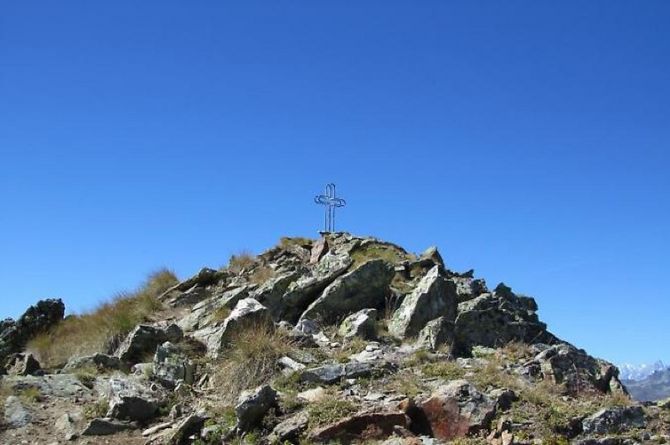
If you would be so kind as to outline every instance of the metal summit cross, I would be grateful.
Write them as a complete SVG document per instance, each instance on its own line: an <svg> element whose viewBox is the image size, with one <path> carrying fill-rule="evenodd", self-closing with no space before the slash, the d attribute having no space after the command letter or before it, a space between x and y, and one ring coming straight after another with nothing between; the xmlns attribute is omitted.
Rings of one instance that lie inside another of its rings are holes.
<svg viewBox="0 0 670 445"><path fill-rule="evenodd" d="M326 206L325 213L324 232L335 232L335 208L346 206L346 200L336 197L336 186L332 182L326 185L324 194L315 196L314 201L318 204Z"/></svg>

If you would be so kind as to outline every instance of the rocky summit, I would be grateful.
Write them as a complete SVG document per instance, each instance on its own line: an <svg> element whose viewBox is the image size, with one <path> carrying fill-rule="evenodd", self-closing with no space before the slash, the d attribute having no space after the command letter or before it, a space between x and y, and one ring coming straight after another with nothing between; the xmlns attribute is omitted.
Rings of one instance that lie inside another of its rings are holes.
<svg viewBox="0 0 670 445"><path fill-rule="evenodd" d="M460 273L449 269L436 247L415 255L392 243L343 233L329 233L318 239L288 238L258 256L237 254L224 269L205 269L181 283L167 272L154 275L143 287L88 314L65 317L62 300L42 300L17 319L0 322L1 443L162 444L369 443L394 444L611 444L664 443L670 439L670 403L634 403L618 377L618 368L554 336L539 318L537 301L501 283L491 287L471 271Z"/></svg>

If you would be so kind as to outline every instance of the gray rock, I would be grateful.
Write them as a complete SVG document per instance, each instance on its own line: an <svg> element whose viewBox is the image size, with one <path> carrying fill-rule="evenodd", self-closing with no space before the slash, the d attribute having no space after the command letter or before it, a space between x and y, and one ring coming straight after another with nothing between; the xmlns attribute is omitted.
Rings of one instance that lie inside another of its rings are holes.
<svg viewBox="0 0 670 445"><path fill-rule="evenodd" d="M235 411L237 418L236 429L241 432L249 431L259 424L267 412L277 404L277 393L267 384L250 391L244 391L239 398L238 403L235 407Z"/></svg>
<svg viewBox="0 0 670 445"><path fill-rule="evenodd" d="M21 428L31 423L33 417L29 410L23 405L18 397L14 396L9 396L4 403L4 423L10 428Z"/></svg>
<svg viewBox="0 0 670 445"><path fill-rule="evenodd" d="M589 434L608 434L621 433L636 428L644 428L646 425L645 414L641 406L635 406L604 408L583 420L582 425L584 433Z"/></svg>
<svg viewBox="0 0 670 445"><path fill-rule="evenodd" d="M208 417L202 414L192 414L184 419L176 426L167 439L167 445L184 445L191 443L188 438L193 435L198 435Z"/></svg>
<svg viewBox="0 0 670 445"><path fill-rule="evenodd" d="M467 435L473 435L488 428L496 412L496 402L480 392L466 380L454 380L434 391L429 399L419 405L436 439L449 440Z"/></svg>
<svg viewBox="0 0 670 445"><path fill-rule="evenodd" d="M275 321L279 321L285 311L286 306L281 299L291 284L295 282L300 275L294 271L288 271L280 274L268 280L264 283L256 290L250 293L250 297L257 301L268 309L271 316Z"/></svg>
<svg viewBox="0 0 670 445"><path fill-rule="evenodd" d="M176 324L160 325L152 325L140 324L132 331L128 335L118 349L115 355L123 362L132 364L141 362L146 355L155 353L157 346L167 341L176 342L180 341L183 336L182 330Z"/></svg>
<svg viewBox="0 0 670 445"><path fill-rule="evenodd" d="M77 424L83 421L83 417L81 413L77 412L78 413L65 413L58 418L55 423L54 426L63 436L65 440L69 441L74 439L78 436L77 431L78 431Z"/></svg>
<svg viewBox="0 0 670 445"><path fill-rule="evenodd" d="M163 395L151 388L146 387L139 379L121 376L110 378L107 397L109 401L108 417L120 420L126 420L143 422L151 419L155 417L163 400Z"/></svg>
<svg viewBox="0 0 670 445"><path fill-rule="evenodd" d="M97 436L112 435L125 430L135 429L138 426L129 422L125 422L110 418L96 418L91 420L81 433L82 436Z"/></svg>
<svg viewBox="0 0 670 445"><path fill-rule="evenodd" d="M394 274L394 269L392 265L381 259L375 259L367 262L350 272L339 277L324 290L320 297L310 304L300 318L319 319L327 323L331 323L344 316L365 308L382 308L385 302L385 297L389 292L389 286Z"/></svg>
<svg viewBox="0 0 670 445"><path fill-rule="evenodd" d="M233 310L225 320L222 326L217 328L205 331L205 330L194 333L194 336L205 343L209 355L215 357L227 346L233 336L237 334L247 327L256 325L270 328L274 328L268 309L253 298L246 298L239 301Z"/></svg>
<svg viewBox="0 0 670 445"><path fill-rule="evenodd" d="M458 315L455 322L455 335L457 355L468 355L473 347L477 345L494 348L502 346L512 341L519 341L529 343L542 343L553 344L558 340L546 330L546 325L539 320L536 314L537 306L531 297L519 297L499 285L494 294L487 293L468 301L458 304Z"/></svg>
<svg viewBox="0 0 670 445"><path fill-rule="evenodd" d="M416 343L417 347L434 351L444 345L447 346L453 346L454 338L454 322L447 317L443 316L430 321L424 327L419 333Z"/></svg>
<svg viewBox="0 0 670 445"><path fill-rule="evenodd" d="M9 354L21 352L28 340L37 334L48 330L63 319L65 307L61 299L47 299L40 301L33 306L29 307L23 315L16 321L9 319L0 322L0 369L4 368L4 363Z"/></svg>
<svg viewBox="0 0 670 445"><path fill-rule="evenodd" d="M46 397L57 397L61 398L80 397L90 396L93 392L88 388L74 375L70 374L48 374L43 376L8 376L3 379L3 386L10 388L14 391L20 391L27 388L37 388L40 394Z"/></svg>
<svg viewBox="0 0 670 445"><path fill-rule="evenodd" d="M301 313L317 298L321 292L337 278L346 272L354 261L347 255L326 254L313 269L290 284L282 298L283 309L281 313L281 318L289 321L294 322L299 318Z"/></svg>
<svg viewBox="0 0 670 445"><path fill-rule="evenodd" d="M169 342L165 342L156 349L156 353L153 362L153 378L157 380L165 386L172 388L180 381L190 385L194 380L195 365L186 355L182 353L179 347Z"/></svg>
<svg viewBox="0 0 670 445"><path fill-rule="evenodd" d="M306 412L302 411L277 424L268 438L268 443L283 443L286 441L293 443L297 443L298 439L306 430L308 425L309 417Z"/></svg>
<svg viewBox="0 0 670 445"><path fill-rule="evenodd" d="M357 378L370 376L374 370L374 366L369 363L352 362L345 364L330 364L306 369L300 373L300 381L307 382L329 384L333 384L345 379Z"/></svg>
<svg viewBox="0 0 670 445"><path fill-rule="evenodd" d="M358 337L371 340L376 339L376 329L377 309L363 309L345 318L341 324L339 330L339 335L347 339Z"/></svg>
<svg viewBox="0 0 670 445"><path fill-rule="evenodd" d="M421 280L411 294L404 298L399 308L395 311L389 324L389 332L398 339L417 336L428 322L442 316L452 322L456 316L457 300L455 286L444 277L439 266L434 266Z"/></svg>
<svg viewBox="0 0 670 445"><path fill-rule="evenodd" d="M422 253L417 261L417 262L425 267L429 267L438 266L444 270L445 266L443 259L438 250L436 246L431 246Z"/></svg>
<svg viewBox="0 0 670 445"><path fill-rule="evenodd" d="M70 372L80 368L89 367L93 367L104 370L118 370L122 368L122 362L118 357L99 353L97 353L89 356L77 357L71 358L63 369L63 372Z"/></svg>
<svg viewBox="0 0 670 445"><path fill-rule="evenodd" d="M531 368L534 364L539 364L542 377L550 380L557 384L563 384L569 392L576 394L587 388L595 389L604 393L611 392L626 394L625 389L618 380L618 369L610 363L590 356L584 351L566 343L550 346L538 354L532 361L524 365Z"/></svg>
<svg viewBox="0 0 670 445"><path fill-rule="evenodd" d="M7 374L12 375L26 376L29 375L38 375L42 373L40 364L31 353L18 353L10 355L7 360L6 369Z"/></svg>
<svg viewBox="0 0 670 445"><path fill-rule="evenodd" d="M457 299L459 303L470 300L479 296L484 293L489 293L488 289L484 280L480 279L474 279L470 276L457 276L449 277L449 281L453 282L456 288Z"/></svg>

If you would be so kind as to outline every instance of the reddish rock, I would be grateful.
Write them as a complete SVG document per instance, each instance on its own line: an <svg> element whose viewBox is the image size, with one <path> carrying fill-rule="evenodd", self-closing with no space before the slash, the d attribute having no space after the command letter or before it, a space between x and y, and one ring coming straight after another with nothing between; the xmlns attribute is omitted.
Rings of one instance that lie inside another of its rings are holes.
<svg viewBox="0 0 670 445"><path fill-rule="evenodd" d="M409 419L403 412L382 412L380 413L369 413L354 415L330 425L314 430L310 435L310 439L316 441L331 441L338 440L346 443L353 440L377 440L384 439L393 434L395 428L399 426L403 428L407 428L409 424Z"/></svg>
<svg viewBox="0 0 670 445"><path fill-rule="evenodd" d="M430 398L420 405L421 410L430 430L431 436L443 440L448 440L476 433L488 427L496 412L496 403L488 397L475 389L471 384L464 380L456 380L437 389Z"/></svg>

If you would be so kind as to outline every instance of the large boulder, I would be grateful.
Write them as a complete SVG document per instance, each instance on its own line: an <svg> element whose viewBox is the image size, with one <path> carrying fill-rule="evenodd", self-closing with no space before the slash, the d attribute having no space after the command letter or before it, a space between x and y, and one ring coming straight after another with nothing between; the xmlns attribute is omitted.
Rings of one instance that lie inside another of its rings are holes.
<svg viewBox="0 0 670 445"><path fill-rule="evenodd" d="M181 350L179 347L169 342L165 342L157 347L153 362L153 378L157 380L166 387L172 388L176 386L178 382L183 382L187 384L192 384L194 380L195 365Z"/></svg>
<svg viewBox="0 0 670 445"><path fill-rule="evenodd" d="M419 333L417 337L416 347L420 349L425 349L434 351L441 347L445 346L452 347L454 339L454 322L447 317L442 316L430 321L425 326Z"/></svg>
<svg viewBox="0 0 670 445"><path fill-rule="evenodd" d="M164 400L164 395L153 388L148 387L138 379L131 377L125 377L117 376L109 379L109 385L107 393L107 397L109 404L109 409L107 413L107 417L120 420L145 422L157 416L158 411Z"/></svg>
<svg viewBox="0 0 670 445"><path fill-rule="evenodd" d="M370 308L382 308L385 302L385 298L389 292L389 286L394 275L394 266L381 259L375 259L366 262L352 271L341 276L324 289L320 297L311 304L302 315L301 319L306 318L320 320L327 323L331 323L361 309Z"/></svg>
<svg viewBox="0 0 670 445"><path fill-rule="evenodd" d="M27 309L25 313L17 320L7 319L0 322L0 367L1 369L7 356L13 353L21 352L25 345L31 338L40 333L46 331L63 319L65 307L61 299L47 299L40 301Z"/></svg>
<svg viewBox="0 0 670 445"><path fill-rule="evenodd" d="M389 332L398 339L417 336L428 322L439 317L444 317L453 322L456 315L457 303L455 286L442 275L440 266L436 265L423 277L411 294L405 297L400 306L394 313L389 325Z"/></svg>
<svg viewBox="0 0 670 445"><path fill-rule="evenodd" d="M147 355L155 353L157 346L167 341L176 342L180 341L183 336L182 330L176 324L158 325L151 325L141 324L128 334L126 338L118 348L115 355L123 362L130 364L142 362Z"/></svg>
<svg viewBox="0 0 670 445"><path fill-rule="evenodd" d="M239 398L238 403L235 407L235 413L237 417L236 429L241 432L249 431L258 425L268 411L277 405L277 393L268 385L264 385L253 390L243 392Z"/></svg>
<svg viewBox="0 0 670 445"><path fill-rule="evenodd" d="M454 380L434 391L430 398L419 405L425 421L430 429L430 435L438 439L448 441L456 438L475 434L488 428L496 412L496 402L484 394L480 392L466 380Z"/></svg>
<svg viewBox="0 0 670 445"><path fill-rule="evenodd" d="M274 326L270 313L268 309L253 298L245 298L238 301L235 307L221 324L211 325L192 333L193 337L202 342L206 347L208 355L212 357L218 357L219 353L227 347L233 337L240 334L244 329L250 326L266 327L273 330Z"/></svg>
<svg viewBox="0 0 670 445"><path fill-rule="evenodd" d="M557 384L563 384L569 392L574 394L584 390L595 389L605 393L610 392L626 394L625 388L618 379L618 368L603 360L597 359L589 355L584 351L566 343L548 347L536 355L533 360L525 364L526 368L531 368L538 365L543 378L548 379Z"/></svg>
<svg viewBox="0 0 670 445"><path fill-rule="evenodd" d="M282 299L290 284L294 283L300 275L294 271L290 271L281 273L269 279L265 282L256 290L250 293L250 297L256 300L268 309L270 314L275 321L279 321L282 317L284 310L284 306Z"/></svg>
<svg viewBox="0 0 670 445"><path fill-rule="evenodd" d="M536 313L537 306L533 298L514 295L509 288L501 284L496 289L494 293L485 293L473 299L458 304L458 313L455 323L455 344L457 355L468 355L473 346L500 347L512 341L519 341L529 343L554 343L558 340L546 330L546 325L540 322Z"/></svg>
<svg viewBox="0 0 670 445"><path fill-rule="evenodd" d="M290 284L282 298L282 310L280 318L293 323L299 318L301 313L317 298L321 292L337 278L347 271L353 262L349 255L339 255L328 253L321 258L313 269Z"/></svg>
<svg viewBox="0 0 670 445"><path fill-rule="evenodd" d="M582 425L584 433L589 434L619 434L635 428L645 428L646 424L645 415L644 411L641 406L635 406L604 408L583 420Z"/></svg>
<svg viewBox="0 0 670 445"><path fill-rule="evenodd" d="M372 339L376 338L376 329L377 309L364 309L345 318L339 328L339 335L346 339L350 339L355 337L359 337L365 339Z"/></svg>

